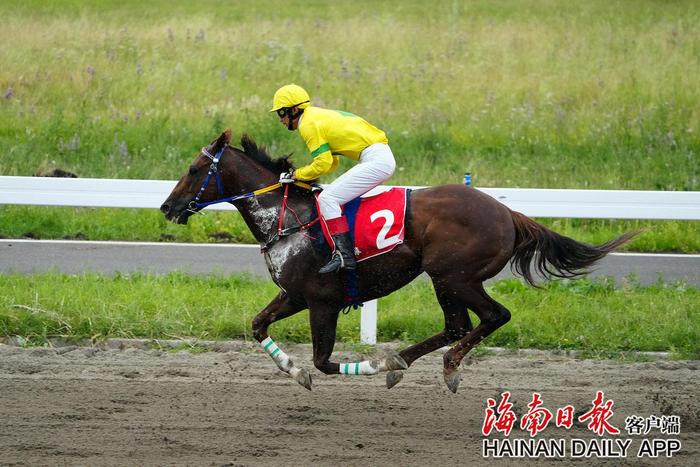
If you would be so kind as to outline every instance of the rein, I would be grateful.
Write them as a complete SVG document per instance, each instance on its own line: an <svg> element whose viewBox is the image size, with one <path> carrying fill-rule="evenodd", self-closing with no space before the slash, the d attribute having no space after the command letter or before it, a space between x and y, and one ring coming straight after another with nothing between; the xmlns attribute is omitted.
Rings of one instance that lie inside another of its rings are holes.
<svg viewBox="0 0 700 467"><path fill-rule="evenodd" d="M318 216L314 219L306 223L302 223L297 214L292 208L287 206L289 184L285 184L285 188L282 205L281 206L277 233L261 247L261 251L264 252L283 237L290 235L297 232L303 232L311 227L320 221L320 216ZM286 209L289 209L293 214L297 222L297 226L284 228L284 217ZM310 185L306 185L311 189L314 189Z"/></svg>
<svg viewBox="0 0 700 467"><path fill-rule="evenodd" d="M205 146L201 149L201 153L212 161L209 168L207 175L199 191L195 197L190 203L188 208L193 211L215 204L226 203L230 203L235 201L260 195L278 189L283 185L279 182L275 184L250 192L229 197L224 197L223 184L221 180L218 164L226 146L225 146L214 155L212 155ZM200 202L201 197L209 185L212 175L214 176L217 186L217 193L220 198L209 202ZM303 182L295 181L294 184L311 191L312 186Z"/></svg>
<svg viewBox="0 0 700 467"><path fill-rule="evenodd" d="M201 150L201 154L212 160L207 175L199 191L193 200L189 203L188 210L195 212L211 205L223 203L231 203L235 201L261 195L275 190L281 187L282 183L278 183L250 192L238 195L228 197L224 197L223 185L218 167L218 164L227 146L223 146L215 155L211 154L205 146ZM280 212L280 217L277 232L262 248L263 252L282 237L301 231L306 230L318 222L319 222L319 217L305 224L302 223L294 210L287 206L289 184L284 184L284 194ZM217 185L217 192L219 199L207 202L200 202L201 197L206 190L213 175ZM285 209L292 211L298 223L297 227L283 228ZM310 191L313 191L314 187L306 183L294 180L293 184Z"/></svg>

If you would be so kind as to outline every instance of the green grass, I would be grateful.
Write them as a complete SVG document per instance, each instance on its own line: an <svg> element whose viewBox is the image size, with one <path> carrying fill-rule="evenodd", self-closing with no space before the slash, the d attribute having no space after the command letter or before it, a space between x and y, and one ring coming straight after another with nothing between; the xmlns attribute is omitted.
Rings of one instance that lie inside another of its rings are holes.
<svg viewBox="0 0 700 467"><path fill-rule="evenodd" d="M137 274L116 276L43 274L28 277L23 275L0 275L0 333L4 335L21 335L35 342L59 335L80 338L122 337L223 339L250 338L250 324L254 316L278 291L273 284L243 275L195 277L175 273L163 276ZM700 358L700 290L681 284L659 284L644 287L629 281L622 287L615 287L612 282L584 280L550 282L541 290L527 287L517 280L499 281L489 289L493 296L512 311L512 321L485 341L486 345L519 348L576 349L599 355L628 351L670 351L681 357ZM442 328L443 318L428 281L417 281L402 290L379 300L379 341L396 340L416 342L436 333ZM309 342L308 315L306 311L273 325L270 332L277 339L299 342ZM359 311L341 316L338 328L338 340L355 344L359 339Z"/></svg>
<svg viewBox="0 0 700 467"><path fill-rule="evenodd" d="M422 0L375 2L369 0L330 5L323 1L213 1L156 0L151 2L58 0L53 2L0 0L2 9L0 88L0 175L30 175L58 167L85 177L155 179L178 179L198 149L226 127L251 134L278 156L294 151L297 166L310 160L299 135L289 133L268 110L274 89L291 80L307 87L316 103L359 113L387 131L399 166L390 183L401 185L431 185L458 181L465 170L472 172L476 186L669 190L700 190L700 105L700 88L695 84L700 71L700 6L694 1L594 1L574 3L557 0L433 2L428 9ZM1 234L14 237L29 232L46 239L63 236L111 239L208 239L208 229L177 231L151 220L140 226L151 214L123 210L99 213L100 223L66 210L1 208ZM698 223L648 223L650 233L636 244L657 251L697 251ZM607 235L607 222L581 221L573 236L585 238L590 230ZM219 220L233 240L246 237L234 220Z"/></svg>
<svg viewBox="0 0 700 467"><path fill-rule="evenodd" d="M406 0L327 3L319 0L157 1L0 0L3 22L0 32L0 175L30 175L58 167L85 177L177 180L198 150L226 127L252 135L276 156L293 152L297 166L310 159L298 135L289 133L268 110L274 89L290 81L306 86L317 104L360 114L387 132L398 164L392 185L432 185L458 181L465 170L472 172L476 186L664 190L700 190L700 86L700 5L695 1L611 0L435 1ZM241 277L189 278L176 274L168 276L0 276L2 334L165 337L183 335L204 338L246 337L253 314L275 293L274 286ZM495 293L514 313L514 321L489 339L489 344L594 350L669 350L698 357L697 289L666 286L612 290L605 283L552 284L543 292L505 283L494 286ZM222 212L199 216L186 227L166 224L158 211L0 206L0 236L19 237L186 241L205 242L223 236L230 241L253 241L237 215ZM700 222L543 220L561 233L595 244L638 226L648 230L629 246L630 250L700 252ZM381 301L380 338L416 340L436 331L441 321L428 285L419 283ZM288 340L307 340L309 330L303 315L281 323L274 334ZM341 319L341 337L348 342L357 338L357 313ZM49 311L32 313L13 304ZM402 310L415 299L415 309Z"/></svg>
<svg viewBox="0 0 700 467"><path fill-rule="evenodd" d="M331 6L321 1L155 1L151 2L119 1L82 2L5 1L0 43L3 59L0 106L2 157L0 175L26 175L58 165L83 177L174 179L180 175L196 150L228 125L237 133L248 131L278 154L295 151L299 164L309 160L300 138L287 132L268 111L274 89L290 80L306 86L317 103L361 114L387 131L399 165L393 182L404 185L429 185L455 181L468 167L479 186L700 190L698 159L700 48L700 7L693 1L658 2L592 1L573 4L560 0L435 2L428 8L423 1L351 2Z"/></svg>

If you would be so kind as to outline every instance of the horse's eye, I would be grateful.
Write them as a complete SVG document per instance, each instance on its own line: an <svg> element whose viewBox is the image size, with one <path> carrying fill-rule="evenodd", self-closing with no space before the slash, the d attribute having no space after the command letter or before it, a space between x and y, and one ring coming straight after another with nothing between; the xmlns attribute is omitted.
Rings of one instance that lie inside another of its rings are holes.
<svg viewBox="0 0 700 467"><path fill-rule="evenodd" d="M198 168L193 166L189 168L189 175L193 176L197 174L198 170Z"/></svg>

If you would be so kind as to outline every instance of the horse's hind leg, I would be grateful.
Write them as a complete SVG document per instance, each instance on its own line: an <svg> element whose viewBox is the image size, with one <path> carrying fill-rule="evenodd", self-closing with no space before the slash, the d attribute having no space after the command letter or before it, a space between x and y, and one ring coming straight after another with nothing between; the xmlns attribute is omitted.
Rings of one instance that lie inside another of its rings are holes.
<svg viewBox="0 0 700 467"><path fill-rule="evenodd" d="M467 307L444 281L439 279L434 279L433 283L438 301L443 311L445 323L445 327L443 331L436 335L429 338L424 341L407 348L400 352L400 356L404 359L409 366L417 359L427 354L461 339L472 329L472 325L468 315Z"/></svg>
<svg viewBox="0 0 700 467"><path fill-rule="evenodd" d="M459 294L467 305L480 318L480 323L464 337L444 355L444 377L447 385L452 392L456 392L460 380L458 369L463 358L470 350L490 334L510 320L510 312L486 293L482 283L471 283L460 289Z"/></svg>
<svg viewBox="0 0 700 467"><path fill-rule="evenodd" d="M438 301L443 311L445 323L445 327L443 331L421 342L403 350L399 354L409 366L417 359L440 348L448 345L463 338L472 328L466 305L452 289L449 283L441 279L434 278L433 283ZM392 387L401 381L402 376L401 372L390 372L387 376L387 388Z"/></svg>

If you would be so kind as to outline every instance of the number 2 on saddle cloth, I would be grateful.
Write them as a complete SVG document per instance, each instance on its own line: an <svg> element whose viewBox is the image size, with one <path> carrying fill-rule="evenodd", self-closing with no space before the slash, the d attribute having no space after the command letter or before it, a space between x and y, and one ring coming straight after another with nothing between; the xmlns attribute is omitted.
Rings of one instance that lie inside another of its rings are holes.
<svg viewBox="0 0 700 467"><path fill-rule="evenodd" d="M378 194L366 197L359 197L349 202L342 207L343 213L346 217L355 249L356 258L358 262L389 252L404 241L406 215L410 189L395 187ZM352 308L362 306L356 270L342 272L345 292L346 313ZM319 227L314 228L322 230L325 242L318 240L313 245L318 249L328 253L334 249L334 244L325 222L321 222Z"/></svg>

